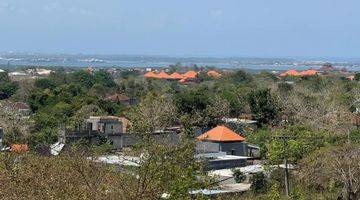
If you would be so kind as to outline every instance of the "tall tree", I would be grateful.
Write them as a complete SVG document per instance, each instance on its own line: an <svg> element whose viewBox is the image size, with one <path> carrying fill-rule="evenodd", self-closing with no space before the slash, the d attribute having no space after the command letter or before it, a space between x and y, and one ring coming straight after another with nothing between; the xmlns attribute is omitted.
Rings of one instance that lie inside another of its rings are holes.
<svg viewBox="0 0 360 200"><path fill-rule="evenodd" d="M252 112L255 116L256 121L257 120L260 125L264 125L273 123L279 118L277 118L279 114L279 108L278 103L274 97L271 93L270 89L260 89L250 92L248 100Z"/></svg>

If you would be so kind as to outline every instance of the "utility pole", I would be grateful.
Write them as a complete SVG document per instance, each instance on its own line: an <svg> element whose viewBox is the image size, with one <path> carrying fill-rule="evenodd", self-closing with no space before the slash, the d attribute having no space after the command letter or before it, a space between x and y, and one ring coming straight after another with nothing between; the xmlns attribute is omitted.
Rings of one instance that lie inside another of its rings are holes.
<svg viewBox="0 0 360 200"><path fill-rule="evenodd" d="M289 196L289 180L288 163L288 154L287 156L288 149L287 151L288 145L287 147L287 142L288 136L287 138L284 134L281 138L282 138L284 147L284 158L285 172L284 177L285 189L285 193L288 198Z"/></svg>

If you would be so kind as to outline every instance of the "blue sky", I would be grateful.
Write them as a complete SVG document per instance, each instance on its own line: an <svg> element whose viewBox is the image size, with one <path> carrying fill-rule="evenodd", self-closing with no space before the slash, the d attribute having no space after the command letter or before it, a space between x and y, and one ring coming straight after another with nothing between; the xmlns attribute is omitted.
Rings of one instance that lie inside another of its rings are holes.
<svg viewBox="0 0 360 200"><path fill-rule="evenodd" d="M311 57L360 57L360 0L354 0L100 0L0 0L0 51L19 51L49 53L145 54L151 55L192 56L243 56L266 57L298 56Z"/></svg>

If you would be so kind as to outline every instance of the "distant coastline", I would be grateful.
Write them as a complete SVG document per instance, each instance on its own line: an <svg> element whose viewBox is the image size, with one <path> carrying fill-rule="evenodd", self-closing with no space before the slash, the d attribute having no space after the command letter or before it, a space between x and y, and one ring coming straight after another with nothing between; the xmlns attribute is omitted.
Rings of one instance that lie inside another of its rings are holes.
<svg viewBox="0 0 360 200"><path fill-rule="evenodd" d="M0 68L10 68L27 67L31 66L36 67L82 67L117 68L129 68L162 67L166 67L170 65L179 64L186 66L192 66L196 65L200 67L210 66L212 67L228 69L233 69L266 70L282 70L295 69L302 70L312 68L316 69L327 62L331 62L335 66L346 68L351 71L359 71L360 67L360 62L355 59L342 60L338 59L302 59L280 58L250 58L245 57L241 58L235 57L218 58L212 57L173 57L165 56L113 55L69 55L57 54L53 55L39 54L4 53L0 55Z"/></svg>

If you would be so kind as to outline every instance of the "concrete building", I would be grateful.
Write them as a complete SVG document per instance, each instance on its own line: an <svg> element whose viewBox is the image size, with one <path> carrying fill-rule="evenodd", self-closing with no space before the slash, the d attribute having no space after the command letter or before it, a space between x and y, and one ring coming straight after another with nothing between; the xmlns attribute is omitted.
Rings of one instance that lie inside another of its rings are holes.
<svg viewBox="0 0 360 200"><path fill-rule="evenodd" d="M259 150L256 146L247 144L244 137L236 133L225 126L218 126L214 128L197 137L198 143L197 141L196 149L198 153L207 153L226 152L227 155L244 156L250 156L257 155Z"/></svg>
<svg viewBox="0 0 360 200"><path fill-rule="evenodd" d="M66 131L66 143L70 143L77 142L81 140L86 141L93 144L101 144L104 140L110 142L115 149L120 149L134 145L136 138L129 134L127 130L130 125L130 121L123 117L107 116L92 116L86 120L86 126L85 130L77 131Z"/></svg>
<svg viewBox="0 0 360 200"><path fill-rule="evenodd" d="M218 126L197 137L198 141L197 144L197 148L198 152L209 153L221 152L225 152L229 155L247 156L247 146L245 142L245 138L239 135L231 130L225 126Z"/></svg>
<svg viewBox="0 0 360 200"><path fill-rule="evenodd" d="M110 143L115 147L113 148L119 149L130 146L134 144L135 138L131 135L127 133L127 129L130 125L130 121L123 117L105 116L96 117L92 116L86 121L87 123L88 130L94 133L99 137L96 138L103 137L104 137L110 141Z"/></svg>
<svg viewBox="0 0 360 200"><path fill-rule="evenodd" d="M90 118L86 120L88 127L89 130L94 131L98 131L99 133L106 134L118 134L122 133L123 127L121 126L123 126L119 119L119 117L109 116L91 116Z"/></svg>
<svg viewBox="0 0 360 200"><path fill-rule="evenodd" d="M210 170L229 169L247 166L247 161L250 157L242 156L227 155L226 152L218 152L216 153L211 153L197 154L195 157L198 159L202 159L206 161L206 165L204 166L205 170Z"/></svg>

